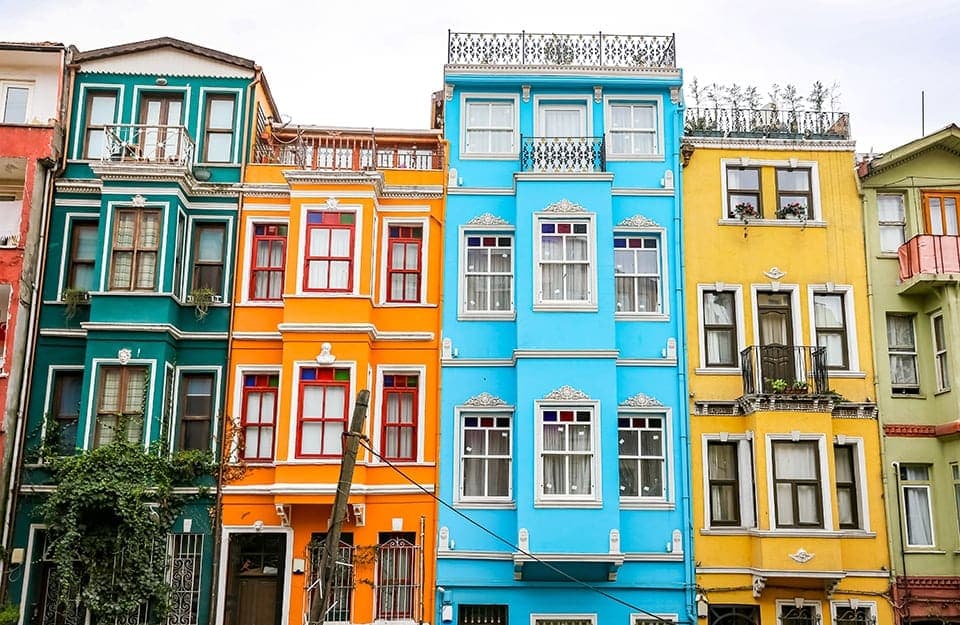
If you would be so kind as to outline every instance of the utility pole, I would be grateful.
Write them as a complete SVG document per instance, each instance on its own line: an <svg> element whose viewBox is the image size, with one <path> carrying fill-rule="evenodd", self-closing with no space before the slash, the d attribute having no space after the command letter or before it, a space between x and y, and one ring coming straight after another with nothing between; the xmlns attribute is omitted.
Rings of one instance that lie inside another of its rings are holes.
<svg viewBox="0 0 960 625"><path fill-rule="evenodd" d="M333 583L335 578L341 533L341 527L345 517L356 460L360 438L363 434L363 429L369 402L369 391L365 389L358 392L350 425L350 431L344 433L344 447L339 479L334 501L330 524L324 543L324 547L319 567L319 576L312 586L309 619L309 624L322 623L330 607Z"/></svg>

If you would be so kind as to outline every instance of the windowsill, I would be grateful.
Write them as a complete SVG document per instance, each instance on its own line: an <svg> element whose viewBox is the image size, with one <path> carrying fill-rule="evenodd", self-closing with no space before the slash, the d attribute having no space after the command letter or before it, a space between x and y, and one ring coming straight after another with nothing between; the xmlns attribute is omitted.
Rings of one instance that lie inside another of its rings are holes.
<svg viewBox="0 0 960 625"><path fill-rule="evenodd" d="M217 167L221 168L230 167L234 168L240 166L240 163L232 162L198 162L193 164L196 166L203 167Z"/></svg>
<svg viewBox="0 0 960 625"><path fill-rule="evenodd" d="M246 300L236 304L237 307L258 307L281 308L285 305L282 300L278 301L273 300L269 301L254 301Z"/></svg>
<svg viewBox="0 0 960 625"><path fill-rule="evenodd" d="M665 160L663 153L651 154L644 154L632 155L618 154L612 155L608 153L604 155L606 162L661 162Z"/></svg>
<svg viewBox="0 0 960 625"><path fill-rule="evenodd" d="M670 321L670 316L662 313L615 313L615 321Z"/></svg>
<svg viewBox="0 0 960 625"><path fill-rule="evenodd" d="M723 375L738 376L742 375L740 368L736 367L737 368L732 367L728 368L724 367L717 367L713 368L695 368L695 374L700 375Z"/></svg>
<svg viewBox="0 0 960 625"><path fill-rule="evenodd" d="M570 303L558 304L535 304L533 308L534 312L598 312L598 305L594 303L582 304Z"/></svg>
<svg viewBox="0 0 960 625"><path fill-rule="evenodd" d="M700 534L721 536L726 535L746 535L760 537L800 537L821 538L825 537L846 538L874 538L878 535L874 532L859 530L817 530L813 529L797 530L782 528L768 530L746 527L716 527L714 528L700 528Z"/></svg>
<svg viewBox="0 0 960 625"><path fill-rule="evenodd" d="M927 398L927 395L921 393L913 394L899 394L891 393L890 396L893 399L918 399L923 400Z"/></svg>
<svg viewBox="0 0 960 625"><path fill-rule="evenodd" d="M904 554L915 555L946 555L948 551L931 548L920 548L908 547L904 549Z"/></svg>
<svg viewBox="0 0 960 625"><path fill-rule="evenodd" d="M882 252L875 257L878 259L886 259L897 260L900 258L896 252Z"/></svg>
<svg viewBox="0 0 960 625"><path fill-rule="evenodd" d="M827 226L827 222L820 220L808 220L804 222L799 220L777 219L748 219L745 223L742 219L728 218L721 218L718 222L719 225L744 227L753 226L760 226L764 227L775 226L779 226L795 228L800 228L809 227L822 228Z"/></svg>
<svg viewBox="0 0 960 625"><path fill-rule="evenodd" d="M438 308L437 304L424 303L420 302L381 302L377 305L380 307L389 308Z"/></svg>
<svg viewBox="0 0 960 625"><path fill-rule="evenodd" d="M31 128L39 128L48 129L56 127L50 124L38 123L32 123L26 121L22 122L0 122L0 126L8 127Z"/></svg>
<svg viewBox="0 0 960 625"><path fill-rule="evenodd" d="M934 394L935 397L941 395L945 394L950 392L951 389L947 388L945 389L941 389L936 391Z"/></svg>
<svg viewBox="0 0 960 625"><path fill-rule="evenodd" d="M454 503L454 507L464 509L482 509L505 510L516 510L516 505L514 501L493 502L471 501L459 501Z"/></svg>
<svg viewBox="0 0 960 625"><path fill-rule="evenodd" d="M355 292L313 291L300 291L293 294L286 294L282 297L286 299L297 298L361 298L366 299L368 296Z"/></svg>
<svg viewBox="0 0 960 625"><path fill-rule="evenodd" d="M828 370L828 377L833 378L849 378L866 379L866 373L861 371L837 370Z"/></svg>
<svg viewBox="0 0 960 625"><path fill-rule="evenodd" d="M628 499L620 498L620 510L674 510L676 506L674 502L668 501L644 501L641 499Z"/></svg>
<svg viewBox="0 0 960 625"><path fill-rule="evenodd" d="M516 314L514 310L507 313L478 313L480 312L462 313L458 314L457 321L512 321L516 319Z"/></svg>
<svg viewBox="0 0 960 625"><path fill-rule="evenodd" d="M482 160L519 161L519 153L465 153L461 152L459 156L459 160Z"/></svg>
<svg viewBox="0 0 960 625"><path fill-rule="evenodd" d="M602 502L595 500L574 500L570 499L560 500L545 500L539 499L534 502L534 508L588 508L597 509L602 508Z"/></svg>

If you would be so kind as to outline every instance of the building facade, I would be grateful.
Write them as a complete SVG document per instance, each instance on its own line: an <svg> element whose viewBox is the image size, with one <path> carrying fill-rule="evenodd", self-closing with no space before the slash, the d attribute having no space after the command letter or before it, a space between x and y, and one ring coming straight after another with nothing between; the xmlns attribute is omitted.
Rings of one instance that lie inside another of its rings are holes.
<svg viewBox="0 0 960 625"><path fill-rule="evenodd" d="M692 588L685 366L677 341L682 335L679 159L681 71L676 67L673 36L554 35L450 33L444 80L442 124L450 153L445 237L440 464L440 497L453 506L439 508L436 623L631 624L662 620L691 623Z"/></svg>
<svg viewBox="0 0 960 625"><path fill-rule="evenodd" d="M870 287L873 294L872 321L876 343L877 391L887 456L882 468L886 490L886 507L891 530L891 556L898 623L960 623L960 566L956 555L960 550L960 419L957 394L951 390L959 387L957 349L960 344L960 299L957 206L960 201L957 148L960 144L960 128L954 125L894 149L860 166Z"/></svg>
<svg viewBox="0 0 960 625"><path fill-rule="evenodd" d="M697 562L697 609L708 625L777 623L797 625L893 622L888 594L890 568L881 476L881 444L876 410L868 295L860 208L847 115L839 113L756 110L687 110L683 149L686 264L685 296L690 320L686 337L690 383L694 550Z"/></svg>
<svg viewBox="0 0 960 625"><path fill-rule="evenodd" d="M214 621L219 625L281 625L330 621L357 623L412 623L429 621L433 612L437 449L438 428L441 273L445 174L443 144L437 131L395 131L269 126L259 136L254 163L247 168L240 219L228 379L227 442L235 471L223 486L220 565L214 593L223 599ZM327 537L340 472L343 447L358 390L371 393L338 552L331 606L324 618L318 613L320 556Z"/></svg>
<svg viewBox="0 0 960 625"><path fill-rule="evenodd" d="M169 38L164 38L74 54L64 170L56 181L47 227L40 286L42 297L23 437L12 558L24 568L10 585L10 594L21 607L21 623L51 625L83 617L83 605L58 603L56 571L47 557L46 533L33 511L51 488L44 462L52 456L93 450L120 438L163 454L189 450L217 457L227 378L227 352L241 173L249 150L255 100L269 97L263 77L252 61ZM183 492L196 494L171 526L168 548L175 619L183 623L207 622L211 582L215 528L214 491L186 485ZM144 608L129 618L137 622L149 617Z"/></svg>

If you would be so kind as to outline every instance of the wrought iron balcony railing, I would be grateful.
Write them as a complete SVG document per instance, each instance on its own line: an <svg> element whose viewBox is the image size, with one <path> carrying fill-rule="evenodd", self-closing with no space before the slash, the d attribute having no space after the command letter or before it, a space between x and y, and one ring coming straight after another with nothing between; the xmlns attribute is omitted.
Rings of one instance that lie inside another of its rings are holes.
<svg viewBox="0 0 960 625"><path fill-rule="evenodd" d="M936 275L951 274L960 274L960 237L953 235L943 235L921 234L915 236L899 247L898 252L901 281L906 281L920 274L932 274Z"/></svg>
<svg viewBox="0 0 960 625"><path fill-rule="evenodd" d="M601 33L590 34L528 33L472 33L448 32L448 64L508 66L559 66L646 69L655 68L676 69L675 35L614 35Z"/></svg>
<svg viewBox="0 0 960 625"><path fill-rule="evenodd" d="M748 347L741 352L741 370L744 395L781 394L821 395L829 392L829 379L826 361L826 347L794 346L771 344Z"/></svg>
<svg viewBox="0 0 960 625"><path fill-rule="evenodd" d="M685 134L689 136L710 136L796 138L828 140L846 140L850 138L849 114L841 112L781 110L769 108L688 108L685 112Z"/></svg>
<svg viewBox="0 0 960 625"><path fill-rule="evenodd" d="M604 137L521 137L520 161L521 171L559 173L586 172L605 172Z"/></svg>
<svg viewBox="0 0 960 625"><path fill-rule="evenodd" d="M192 163L195 147L195 143L184 126L151 125L137 124L122 124L104 126L104 151L100 159L105 162L132 162L159 163L182 166L187 166Z"/></svg>
<svg viewBox="0 0 960 625"><path fill-rule="evenodd" d="M255 150L256 163L287 165L303 169L320 170L348 170L396 169L439 170L444 167L443 149L441 145L427 141L427 145L421 146L408 142L394 142L379 140L373 137L332 136L305 136L287 143L279 141L268 143L258 143Z"/></svg>

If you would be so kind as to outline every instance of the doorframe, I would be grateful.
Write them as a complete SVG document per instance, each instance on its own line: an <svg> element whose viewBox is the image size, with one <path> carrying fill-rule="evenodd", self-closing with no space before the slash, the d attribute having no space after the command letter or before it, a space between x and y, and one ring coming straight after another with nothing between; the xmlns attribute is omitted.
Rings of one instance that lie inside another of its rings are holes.
<svg viewBox="0 0 960 625"><path fill-rule="evenodd" d="M591 96L580 94L544 94L533 96L533 136L539 137L541 118L541 107L555 105L560 107L583 106L585 113L585 121L584 137L593 137L593 108L591 100Z"/></svg>
<svg viewBox="0 0 960 625"><path fill-rule="evenodd" d="M799 289L799 284L759 283L753 283L751 287L751 311L753 334L753 346L759 346L759 331L758 292L790 292L791 319L794 347L804 346L801 323Z"/></svg>
<svg viewBox="0 0 960 625"><path fill-rule="evenodd" d="M217 593L218 601L216 609L215 625L223 625L227 577L227 570L229 562L229 547L230 537L235 534L254 534L261 533L286 534L284 563L285 567L280 591L282 595L281 600L281 614L280 625L289 625L289 616L291 588L287 587L292 581L293 547L294 531L292 527L270 526L262 526L259 530L255 525L229 526L222 526L220 549L220 558L218 564Z"/></svg>

